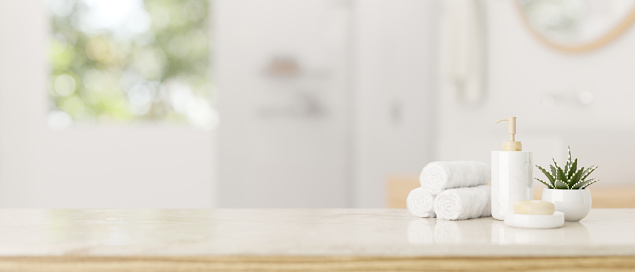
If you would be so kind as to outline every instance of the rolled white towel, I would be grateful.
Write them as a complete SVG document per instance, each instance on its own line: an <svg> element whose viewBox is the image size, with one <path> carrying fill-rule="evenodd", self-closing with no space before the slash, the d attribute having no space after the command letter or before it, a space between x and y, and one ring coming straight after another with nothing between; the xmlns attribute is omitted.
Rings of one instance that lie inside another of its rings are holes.
<svg viewBox="0 0 635 272"><path fill-rule="evenodd" d="M420 175L420 184L427 192L433 195L436 195L447 189L463 187L468 187L489 184L491 173L489 165L481 162L469 161L464 161L448 162L440 161L428 163L423 169Z"/></svg>
<svg viewBox="0 0 635 272"><path fill-rule="evenodd" d="M434 210L434 196L430 194L420 187L411 191L408 196L406 202L408 210L413 216L420 217L431 217L431 218L435 217Z"/></svg>
<svg viewBox="0 0 635 272"><path fill-rule="evenodd" d="M462 220L482 217L491 216L491 187L488 185L481 185L474 187L458 188L446 190L436 196L434 203L434 211L438 219L453 220Z"/></svg>

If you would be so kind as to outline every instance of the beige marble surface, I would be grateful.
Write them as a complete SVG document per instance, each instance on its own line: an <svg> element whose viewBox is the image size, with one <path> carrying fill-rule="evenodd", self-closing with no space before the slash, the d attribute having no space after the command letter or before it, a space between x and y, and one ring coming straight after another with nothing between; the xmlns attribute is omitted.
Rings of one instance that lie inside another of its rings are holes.
<svg viewBox="0 0 635 272"><path fill-rule="evenodd" d="M488 218L460 221L448 221L414 218L402 209L327 209L251 210L231 209L209 210L0 210L0 256L185 256L218 255L334 256L338 255L357 256L614 256L635 256L635 209L594 209L587 218L578 223L566 223L563 228L547 230L520 229L507 227L501 222Z"/></svg>

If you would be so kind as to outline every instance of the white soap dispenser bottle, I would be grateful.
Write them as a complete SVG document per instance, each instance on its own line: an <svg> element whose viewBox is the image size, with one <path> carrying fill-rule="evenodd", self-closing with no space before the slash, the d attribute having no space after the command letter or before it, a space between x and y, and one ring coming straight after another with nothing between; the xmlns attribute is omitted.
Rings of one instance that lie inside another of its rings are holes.
<svg viewBox="0 0 635 272"><path fill-rule="evenodd" d="M491 172L491 206L492 216L498 220L504 220L505 214L513 208L514 202L524 200L530 200L533 198L532 161L532 153L523 151L521 142L515 140L516 128L516 117L511 117L508 119L503 119L496 122L507 121L510 140L503 143L503 151L492 151Z"/></svg>

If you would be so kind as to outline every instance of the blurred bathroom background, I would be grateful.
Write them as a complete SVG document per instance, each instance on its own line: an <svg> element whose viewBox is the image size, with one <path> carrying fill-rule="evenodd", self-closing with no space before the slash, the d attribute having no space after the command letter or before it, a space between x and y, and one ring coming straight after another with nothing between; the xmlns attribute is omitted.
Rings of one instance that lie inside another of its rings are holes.
<svg viewBox="0 0 635 272"><path fill-rule="evenodd" d="M591 188L597 206L626 205L635 198L635 180L628 165L635 162L635 27L635 1L623 0L165 0L30 0L22 1L0 1L0 208L361 208L400 207L425 163L436 160L467 160L490 161L490 151L501 149L501 143L507 139L506 126L494 122L510 116L518 116L518 138L537 164L566 160L567 145L583 166L600 165L594 176L602 180ZM608 200L601 205L602 191Z"/></svg>

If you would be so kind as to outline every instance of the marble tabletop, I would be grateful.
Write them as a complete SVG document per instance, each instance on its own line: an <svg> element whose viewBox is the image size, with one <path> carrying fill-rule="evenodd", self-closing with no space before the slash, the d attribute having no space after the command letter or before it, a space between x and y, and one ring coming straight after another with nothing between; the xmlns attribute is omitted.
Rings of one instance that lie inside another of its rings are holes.
<svg viewBox="0 0 635 272"><path fill-rule="evenodd" d="M577 223L566 223L563 228L544 230L511 228L491 218L484 218L461 221L447 221L412 217L406 210L396 209L252 209L122 210L93 209L81 210L42 210L0 209L0 256L206 256L215 255L345 256L635 256L635 209L593 209L588 217Z"/></svg>

